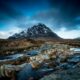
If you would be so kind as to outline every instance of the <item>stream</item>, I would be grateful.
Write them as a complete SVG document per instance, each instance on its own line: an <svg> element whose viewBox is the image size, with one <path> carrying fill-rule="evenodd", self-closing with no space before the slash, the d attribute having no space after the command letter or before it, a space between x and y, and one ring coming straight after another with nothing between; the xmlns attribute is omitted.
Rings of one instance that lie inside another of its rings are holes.
<svg viewBox="0 0 80 80"><path fill-rule="evenodd" d="M52 68L43 67L38 69L33 69L30 63L29 63L25 65L24 68L17 73L17 80L29 80L31 77L32 79L31 80L34 79L32 80L36 80L43 77L44 76L49 74L55 70ZM61 64L60 62L59 67L66 69L74 67L72 68L74 68L76 63L80 62L80 54L74 54L76 55L72 55L71 58L70 56L66 63ZM0 61L10 60L14 60L18 58L23 56L24 55L20 53L16 53L18 54L15 54L7 56L0 56ZM33 50L26 53L26 55L33 56L38 54L43 50L48 49L51 47L47 48L49 47L41 47L43 48ZM80 52L80 48L73 48L69 50L75 50L73 51L77 52L75 51Z"/></svg>

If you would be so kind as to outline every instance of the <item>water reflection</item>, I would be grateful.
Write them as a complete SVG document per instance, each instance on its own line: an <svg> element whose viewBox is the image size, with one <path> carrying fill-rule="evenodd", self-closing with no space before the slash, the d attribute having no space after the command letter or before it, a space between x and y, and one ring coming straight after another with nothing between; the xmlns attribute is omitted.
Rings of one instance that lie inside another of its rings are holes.
<svg viewBox="0 0 80 80"><path fill-rule="evenodd" d="M10 60L14 60L18 58L23 56L23 54L18 53L16 54L15 54L7 56L0 56L0 61L5 61Z"/></svg>

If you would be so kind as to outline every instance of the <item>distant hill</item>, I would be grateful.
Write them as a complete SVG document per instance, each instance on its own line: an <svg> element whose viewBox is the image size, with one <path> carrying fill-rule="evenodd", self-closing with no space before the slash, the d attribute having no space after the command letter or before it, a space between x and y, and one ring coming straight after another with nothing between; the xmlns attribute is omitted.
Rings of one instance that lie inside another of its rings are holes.
<svg viewBox="0 0 80 80"><path fill-rule="evenodd" d="M80 37L76 38L74 39L76 40L80 40Z"/></svg>

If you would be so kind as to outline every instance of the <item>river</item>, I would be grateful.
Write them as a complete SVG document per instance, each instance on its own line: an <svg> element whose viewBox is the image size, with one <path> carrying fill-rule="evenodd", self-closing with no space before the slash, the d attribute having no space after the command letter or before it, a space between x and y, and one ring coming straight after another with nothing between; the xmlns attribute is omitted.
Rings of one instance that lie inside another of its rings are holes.
<svg viewBox="0 0 80 80"><path fill-rule="evenodd" d="M37 69L33 69L30 63L27 63L22 70L20 70L17 74L17 80L30 80L28 79L33 78L33 80L36 80L44 76L45 75L47 75L54 71L54 69L50 68L44 67ZM20 53L16 53L18 54L15 54L7 56L0 56L0 61L9 60L14 60L18 58L23 56L24 55ZM26 55L33 56L39 54L41 50L46 49L48 48L43 48L45 47L42 48L33 50L26 53ZM68 61L69 63L74 62L80 62L80 55L75 55L77 56L71 56L70 60L69 58ZM69 50L80 51L80 48L73 48ZM69 64L67 63L67 65L71 65ZM65 66L63 65L65 64L61 65L61 66Z"/></svg>

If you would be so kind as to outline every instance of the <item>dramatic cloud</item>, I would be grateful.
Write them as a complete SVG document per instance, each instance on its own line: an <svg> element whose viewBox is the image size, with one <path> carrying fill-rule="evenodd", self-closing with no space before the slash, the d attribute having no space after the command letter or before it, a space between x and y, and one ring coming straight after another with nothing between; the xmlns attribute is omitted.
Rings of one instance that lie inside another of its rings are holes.
<svg viewBox="0 0 80 80"><path fill-rule="evenodd" d="M77 29L77 25L80 25L80 0L50 0L51 7L52 8L46 11L41 12L34 16L34 18L36 18L41 21L43 21L43 20L47 22L51 22L49 23L52 24L54 29L54 27L57 28L61 28L63 26L70 30L71 29Z"/></svg>
<svg viewBox="0 0 80 80"><path fill-rule="evenodd" d="M0 38L4 38L3 39L7 38L12 35L16 33L18 33L23 29L16 27L12 27L10 28L6 31L1 31L0 29Z"/></svg>
<svg viewBox="0 0 80 80"><path fill-rule="evenodd" d="M78 30L69 30L69 31L64 28L61 28L60 30L56 32L60 37L67 39L71 39L78 38L80 35L80 29Z"/></svg>

